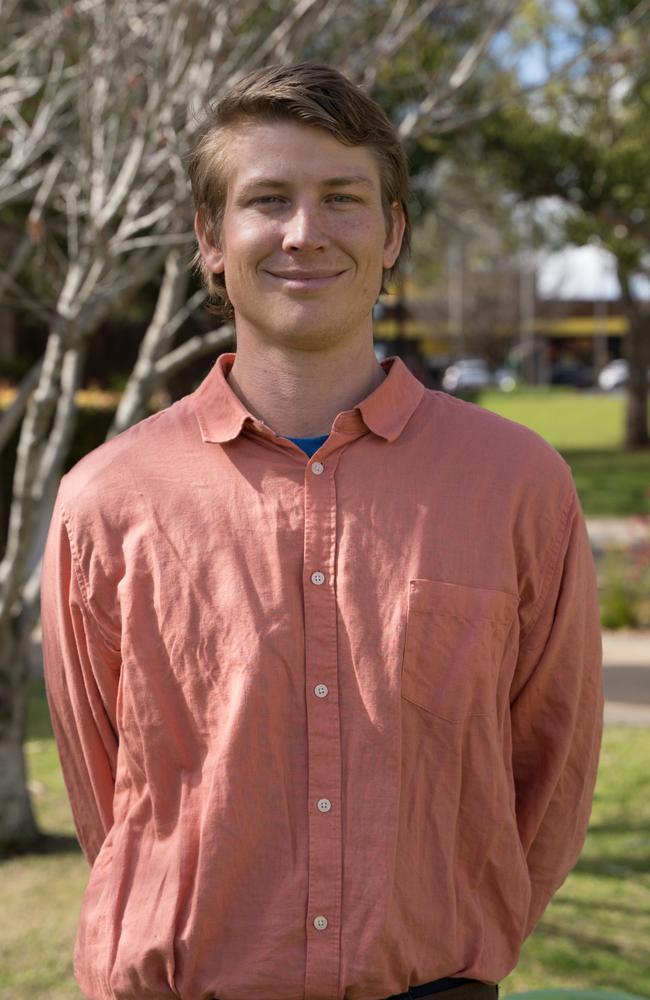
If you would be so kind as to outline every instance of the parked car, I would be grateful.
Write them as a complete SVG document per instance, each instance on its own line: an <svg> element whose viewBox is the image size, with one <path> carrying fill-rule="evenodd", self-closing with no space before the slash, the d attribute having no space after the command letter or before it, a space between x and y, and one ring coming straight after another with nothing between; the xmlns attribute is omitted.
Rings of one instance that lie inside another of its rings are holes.
<svg viewBox="0 0 650 1000"><path fill-rule="evenodd" d="M445 391L452 393L469 389L481 389L492 385L492 377L486 361L482 359L469 359L460 359L446 369L442 379L442 386Z"/></svg>
<svg viewBox="0 0 650 1000"><path fill-rule="evenodd" d="M610 391L621 387L625 385L629 376L628 362L623 359L617 359L604 366L598 377L598 384L600 388L606 391Z"/></svg>
<svg viewBox="0 0 650 1000"><path fill-rule="evenodd" d="M588 388L594 386L594 377L593 370L587 365L576 362L557 362L551 367L550 378L550 385L571 386L578 388Z"/></svg>
<svg viewBox="0 0 650 1000"><path fill-rule="evenodd" d="M624 387L627 383L629 379L629 369L628 362L624 359L615 359L606 365L601 371L598 377L598 384L601 389L605 391L612 391ZM650 367L647 373L648 384L650 387Z"/></svg>

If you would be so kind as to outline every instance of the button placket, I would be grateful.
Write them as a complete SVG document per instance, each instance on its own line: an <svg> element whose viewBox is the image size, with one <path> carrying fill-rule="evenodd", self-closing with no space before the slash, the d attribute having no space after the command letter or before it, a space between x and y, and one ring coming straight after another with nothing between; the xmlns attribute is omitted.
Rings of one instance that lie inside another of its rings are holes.
<svg viewBox="0 0 650 1000"><path fill-rule="evenodd" d="M336 806L341 800L341 767L340 714L338 698L337 615L334 574L336 555L336 491L334 477L336 456L329 456L324 463L314 462L305 469L304 492L305 515L304 556L304 607L305 615L306 687L316 695L307 700L308 777L309 825L308 917L305 995L323 999L337 995L340 975L340 928L342 873L342 835L340 810Z"/></svg>

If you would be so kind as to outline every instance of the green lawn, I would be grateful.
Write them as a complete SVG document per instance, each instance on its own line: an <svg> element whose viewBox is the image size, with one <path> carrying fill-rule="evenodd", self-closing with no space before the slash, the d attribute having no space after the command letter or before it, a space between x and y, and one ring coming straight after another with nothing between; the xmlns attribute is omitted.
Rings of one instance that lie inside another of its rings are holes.
<svg viewBox="0 0 650 1000"><path fill-rule="evenodd" d="M571 467L584 512L589 516L624 516L650 513L650 450L627 452L622 451L624 424L624 398L619 395L600 395L568 390L547 390L521 389L510 394L492 391L479 394L476 401L487 409L523 424L538 432L561 453Z"/></svg>
<svg viewBox="0 0 650 1000"><path fill-rule="evenodd" d="M503 982L502 995L547 987L592 988L624 992L644 997L650 996L650 786L650 728L607 727L605 733L599 776L588 837L580 861L550 905L540 923L525 945L518 968Z"/></svg>
<svg viewBox="0 0 650 1000"><path fill-rule="evenodd" d="M562 449L561 453L571 468L585 516L591 517L650 515L650 450L630 452L619 451Z"/></svg>
<svg viewBox="0 0 650 1000"><path fill-rule="evenodd" d="M607 728L589 836L581 860L551 904L536 931L526 943L519 966L502 984L501 996L547 987L596 988L650 997L650 769L650 729L615 727ZM80 902L88 874L87 863L69 839L73 829L40 685L35 683L31 697L27 757L36 810L43 829L62 838L55 853L15 859L4 863L1 870L3 930L0 939L0 1000L78 1000L81 996L72 979L71 956Z"/></svg>
<svg viewBox="0 0 650 1000"><path fill-rule="evenodd" d="M623 443L625 398L618 394L594 394L568 389L545 389L525 388L508 393L491 390L480 393L477 400L484 407L534 429L559 450L577 450L590 449L605 450L616 449Z"/></svg>

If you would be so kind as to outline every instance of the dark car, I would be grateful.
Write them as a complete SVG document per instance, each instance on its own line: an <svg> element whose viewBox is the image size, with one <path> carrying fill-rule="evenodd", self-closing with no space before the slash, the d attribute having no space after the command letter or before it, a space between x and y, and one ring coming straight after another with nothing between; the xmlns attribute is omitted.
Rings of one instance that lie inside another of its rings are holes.
<svg viewBox="0 0 650 1000"><path fill-rule="evenodd" d="M583 364L571 362L558 362L552 366L550 376L550 384L560 386L570 386L578 388L588 388L594 386L594 376L593 369L589 366Z"/></svg>

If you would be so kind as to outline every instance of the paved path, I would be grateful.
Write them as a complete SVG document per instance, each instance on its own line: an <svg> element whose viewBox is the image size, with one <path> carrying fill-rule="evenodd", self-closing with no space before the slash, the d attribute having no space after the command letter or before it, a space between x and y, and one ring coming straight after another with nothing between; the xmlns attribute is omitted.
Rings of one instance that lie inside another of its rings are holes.
<svg viewBox="0 0 650 1000"><path fill-rule="evenodd" d="M621 723L650 727L650 631L625 630L603 632L603 668L606 703L605 710L605 722L609 724ZM608 547L632 547L650 542L650 522L642 517L619 518L601 517L585 519L595 557L600 557Z"/></svg>
<svg viewBox="0 0 650 1000"><path fill-rule="evenodd" d="M650 632L642 632L634 630L603 631L603 668L606 704L605 709L605 720L607 724L621 723L650 727Z"/></svg>
<svg viewBox="0 0 650 1000"><path fill-rule="evenodd" d="M596 550L600 552L607 546L630 546L650 541L650 520L639 517L618 518L614 517L593 517L585 518L592 546Z"/></svg>

